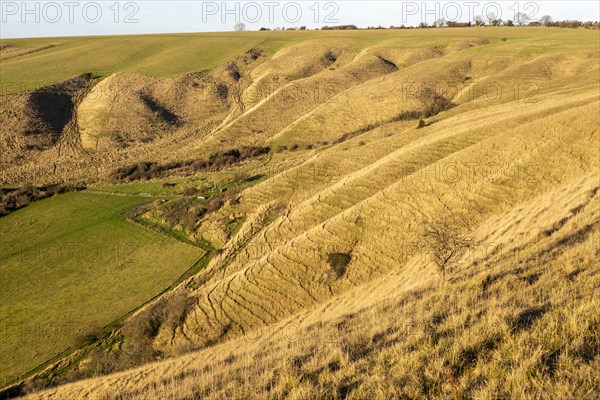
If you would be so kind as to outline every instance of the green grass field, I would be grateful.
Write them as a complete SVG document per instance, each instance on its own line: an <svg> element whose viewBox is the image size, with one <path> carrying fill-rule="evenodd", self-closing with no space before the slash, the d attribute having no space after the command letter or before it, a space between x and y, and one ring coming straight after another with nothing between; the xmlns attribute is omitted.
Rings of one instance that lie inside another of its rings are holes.
<svg viewBox="0 0 600 400"><path fill-rule="evenodd" d="M0 295L0 321L2 340L0 351L0 382L6 383L81 341L82 337L93 333L145 302L169 286L202 256L202 250L131 224L125 220L122 211L147 199L131 196L114 196L80 192L62 195L40 201L0 219L0 236L3 240L0 255L0 280L2 284Z"/></svg>

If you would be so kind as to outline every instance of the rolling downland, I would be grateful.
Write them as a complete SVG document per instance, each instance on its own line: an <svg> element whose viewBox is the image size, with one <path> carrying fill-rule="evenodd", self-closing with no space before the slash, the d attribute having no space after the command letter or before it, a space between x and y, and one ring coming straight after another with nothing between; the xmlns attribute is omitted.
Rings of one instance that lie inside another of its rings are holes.
<svg viewBox="0 0 600 400"><path fill-rule="evenodd" d="M156 235L167 235L205 246L207 264L115 326L113 332L21 382L19 392L38 399L343 398L596 399L600 388L600 192L600 54L597 31L544 28L455 29L341 32L282 32L148 36L81 39L70 38L11 41L10 47L26 49L0 59L4 79L32 83L34 67L47 64L43 87L2 94L0 149L3 153L0 179L5 185L83 182L90 193L150 193L165 200L143 205L127 223L145 226ZM452 232L460 232L468 246L451 248L441 274L439 244L427 241L439 220Z"/></svg>

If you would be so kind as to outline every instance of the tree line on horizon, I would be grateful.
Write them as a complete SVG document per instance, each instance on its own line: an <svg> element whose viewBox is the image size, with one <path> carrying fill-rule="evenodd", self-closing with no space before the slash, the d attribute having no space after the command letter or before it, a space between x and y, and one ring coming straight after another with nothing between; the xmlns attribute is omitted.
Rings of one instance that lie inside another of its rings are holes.
<svg viewBox="0 0 600 400"><path fill-rule="evenodd" d="M560 20L554 21L551 16L546 15L535 21L531 21L528 15L522 12L515 14L515 19L502 20L493 15L489 15L485 18L479 15L475 17L473 21L464 22L450 21L441 18L430 24L426 22L422 22L417 26L408 26L404 25L387 27L381 26L370 26L366 28L360 28L354 24L350 24L333 26L324 26L313 30L376 30L399 29L414 29L447 28L482 27L491 26L497 27L502 26L510 27L519 26L542 27L552 27L578 29L578 28L591 29L600 29L600 21ZM283 27L269 28L261 27L258 31L309 30L305 25L300 27ZM234 27L235 31L245 31L247 26L243 23L237 23Z"/></svg>

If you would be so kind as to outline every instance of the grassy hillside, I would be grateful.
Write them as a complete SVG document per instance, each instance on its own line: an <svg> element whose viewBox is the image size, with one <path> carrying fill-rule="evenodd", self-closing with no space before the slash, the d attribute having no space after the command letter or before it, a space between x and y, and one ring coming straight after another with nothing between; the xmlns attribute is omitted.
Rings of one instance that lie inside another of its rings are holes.
<svg viewBox="0 0 600 400"><path fill-rule="evenodd" d="M373 46L400 43L406 48L425 47L429 45L444 45L450 42L475 37L498 39L505 37L517 42L530 40L540 44L521 48L520 52L537 53L554 49L558 51L574 50L596 40L596 32L574 32L565 30L536 28L520 29L485 28L485 30L457 29L438 35L423 30L405 31L304 31L178 34L94 37L68 37L25 39L3 39L0 45L9 45L15 49L2 49L4 55L0 57L2 68L3 94L17 90L32 89L44 85L61 81L88 71L101 76L107 76L115 72L133 72L156 76L174 75L211 69L229 61L250 48L261 47L272 53L295 44L314 40L351 41L357 50Z"/></svg>
<svg viewBox="0 0 600 400"><path fill-rule="evenodd" d="M202 250L145 230L125 221L124 211L144 200L138 197L131 197L91 194L83 192L63 195L38 202L0 219L0 234L3 238L0 271L3 288L0 297L0 323L3 328L3 338L0 356L3 367L0 379L4 382L10 381L42 363L69 347L76 347L100 332L102 328L143 303L169 286L201 257Z"/></svg>
<svg viewBox="0 0 600 400"><path fill-rule="evenodd" d="M148 244L170 268L186 268L174 255L195 254L192 249L166 238L201 244L210 252L194 275L145 306L93 344L62 360L56 373L41 373L16 390L31 393L31 398L593 398L600 388L598 293L600 287L600 52L597 31L517 28L245 33L52 39L58 46L1 59L0 65L16 81L30 82L41 70L53 85L38 90L4 95L0 146L8 156L1 163L0 182L84 182L90 190L39 202L0 221L21 221L25 214L52 202L97 196L120 203L106 205L106 212L139 235L143 232L159 244ZM146 192L164 199L137 209L135 220L149 231L123 222L116 215ZM43 111L48 99L65 98L62 125ZM51 39L11 41L14 46L37 48ZM79 293L91 290L87 282L64 283ZM178 253L161 243L181 246L191 253ZM140 268L147 262L140 252L132 256ZM98 235L109 235L111 225L100 224ZM71 223L64 234L76 235L78 224ZM49 59L64 61L55 72ZM147 268L154 278L161 263ZM46 304L40 297L32 303L40 308ZM23 276L9 279L18 288ZM105 57L86 57L87 49ZM44 391L41 388L81 380ZM122 290L131 293L132 280Z"/></svg>

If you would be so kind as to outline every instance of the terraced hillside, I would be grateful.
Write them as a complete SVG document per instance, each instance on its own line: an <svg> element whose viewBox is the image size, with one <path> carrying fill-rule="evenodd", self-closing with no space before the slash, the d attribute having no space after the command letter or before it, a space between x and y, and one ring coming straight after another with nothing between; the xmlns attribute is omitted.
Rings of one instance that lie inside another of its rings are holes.
<svg viewBox="0 0 600 400"><path fill-rule="evenodd" d="M142 193L162 199L138 204L127 222L205 249L206 265L103 335L66 355L56 364L23 377L10 393L30 394L30 398L174 398L509 398L596 399L600 389L600 264L600 42L596 31L508 28L338 32L284 32L138 37L146 62L126 50L132 38L93 38L85 48L101 51L111 39L115 50L132 56L93 62L78 52L77 61L48 72L48 87L2 95L0 147L4 153L0 178L6 184L85 183L89 195L125 196ZM83 45L72 38L44 43L42 39L10 43L25 48L52 47L2 58L0 65L16 83L32 79L18 68L57 59ZM227 54L184 59L175 69L167 60L185 43L188 48L229 44ZM39 112L38 93L65 98L65 124L55 125L55 114Z"/></svg>

